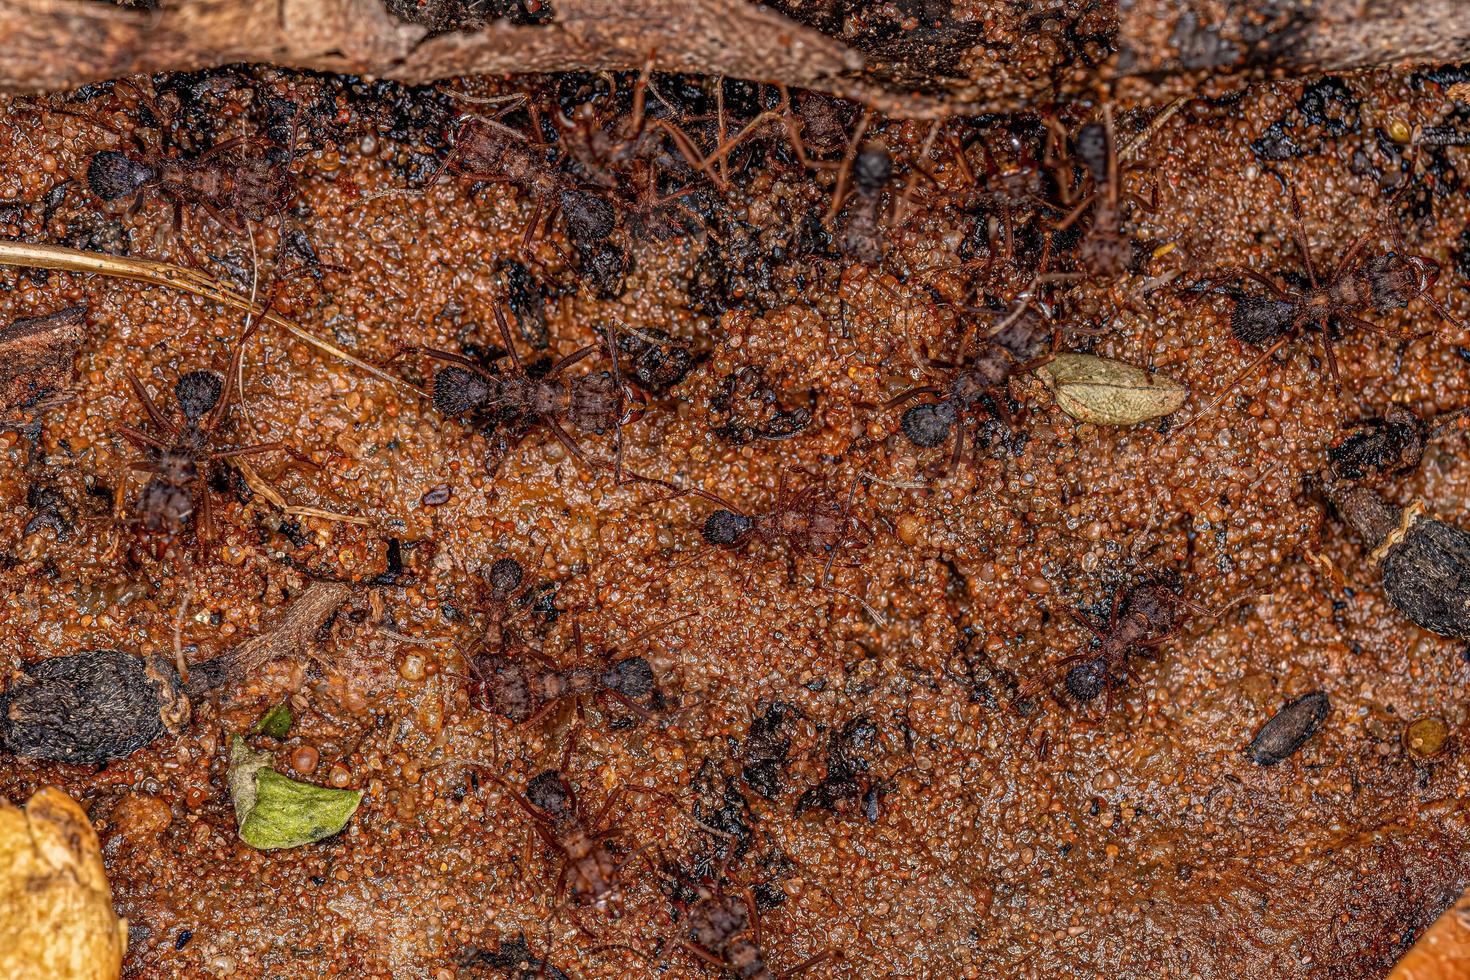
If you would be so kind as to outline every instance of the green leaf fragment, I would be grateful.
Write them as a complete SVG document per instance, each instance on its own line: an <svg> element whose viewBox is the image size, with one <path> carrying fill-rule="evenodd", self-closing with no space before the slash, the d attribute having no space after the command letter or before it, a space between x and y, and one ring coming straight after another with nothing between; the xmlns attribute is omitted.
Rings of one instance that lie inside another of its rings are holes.
<svg viewBox="0 0 1470 980"><path fill-rule="evenodd" d="M280 774L270 767L271 754L252 752L241 738L236 737L232 743L229 778L230 793L235 807L240 838L249 845L262 850L294 847L322 840L341 831L359 807L363 795L361 791L326 788L296 781Z"/></svg>
<svg viewBox="0 0 1470 980"><path fill-rule="evenodd" d="M1188 387L1163 375L1153 375L1132 364L1085 354L1062 353L1038 369L1037 374L1053 391L1058 407L1078 420L1095 424L1120 426L1133 425L1169 414L1180 408L1188 397Z"/></svg>
<svg viewBox="0 0 1470 980"><path fill-rule="evenodd" d="M283 701L270 709L255 725L251 730L251 734L263 734L278 740L286 738L293 723L293 717L287 702Z"/></svg>

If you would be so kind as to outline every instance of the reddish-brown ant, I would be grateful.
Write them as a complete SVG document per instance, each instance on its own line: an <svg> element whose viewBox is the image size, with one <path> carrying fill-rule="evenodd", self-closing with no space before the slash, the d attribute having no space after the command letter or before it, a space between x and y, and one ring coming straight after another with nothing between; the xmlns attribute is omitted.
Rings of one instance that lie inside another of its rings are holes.
<svg viewBox="0 0 1470 980"><path fill-rule="evenodd" d="M430 348L410 347L399 354L418 353L451 364L435 373L432 386L432 402L439 411L452 416L466 416L488 428L504 424L510 426L516 441L538 425L547 429L570 454L590 468L613 468L617 482L624 483L622 427L641 416L646 399L621 377L616 347L609 336L602 344L589 345L559 359L540 377L530 375L517 352L505 315L497 303L494 313L501 338L512 361L512 369L506 373L494 372L464 356ZM615 457L611 464L588 456L567 429L600 435L611 429L614 433ZM566 378L566 369L600 350L607 352L612 370Z"/></svg>
<svg viewBox="0 0 1470 980"><path fill-rule="evenodd" d="M126 213L131 216L141 207L150 189L173 203L175 228L182 226L185 207L198 207L232 233L243 234L247 223L264 221L283 212L296 186L291 166L297 155L295 125L289 143L284 147L269 139L258 137L236 137L219 142L191 159L173 155L165 145L150 145L136 129L126 134L88 114L59 109L133 143L133 151L101 150L93 154L87 166L86 183L93 194L108 203L131 199ZM167 130L165 113L150 96L128 81L114 83L129 87Z"/></svg>
<svg viewBox="0 0 1470 980"><path fill-rule="evenodd" d="M681 940L679 946L707 965L727 971L744 980L777 980L777 975L770 967L762 947L759 918L753 895L748 889L740 896L729 895L721 889L700 888L698 900L687 910L688 938ZM811 957L780 975L787 978L795 977L839 955L831 950L826 950Z"/></svg>
<svg viewBox="0 0 1470 980"><path fill-rule="evenodd" d="M845 254L862 263L875 265L882 261L883 253L883 232L880 209L883 191L893 176L893 161L886 148L877 144L865 145L857 154L852 165L853 198L846 213L840 236L840 246Z"/></svg>
<svg viewBox="0 0 1470 980"><path fill-rule="evenodd" d="M782 472L774 505L764 512L749 514L720 496L698 488L677 490L676 496L691 493L722 506L707 516L700 533L708 544L743 551L756 541L785 540L793 554L827 559L818 586L826 589L836 555L845 550L864 550L875 536L866 524L851 514L858 481L854 481L844 501L824 486L816 483L800 491L787 492L787 472Z"/></svg>
<svg viewBox="0 0 1470 980"><path fill-rule="evenodd" d="M610 204L595 194L581 189L569 178L555 169L520 132L493 119L466 116L461 119L453 141L453 149L440 170L475 181L509 183L533 199L534 211L523 238L525 245L533 240L544 221L553 220L558 213L565 215L569 239L576 245L592 245L610 237L616 225L616 213Z"/></svg>
<svg viewBox="0 0 1470 980"><path fill-rule="evenodd" d="M616 648L600 652L600 668L576 667L565 671L526 644L513 642L472 657L469 662L471 703L518 724L532 725L562 702L588 695L607 698L645 719L651 716L650 709L639 701L655 694L655 678L648 660L641 656L620 656ZM584 650L579 622L573 622L573 647L579 654ZM631 639L630 644L649 636L653 631L646 631ZM680 620L674 620L657 625L655 631Z"/></svg>
<svg viewBox="0 0 1470 980"><path fill-rule="evenodd" d="M498 783L529 818L536 833L561 859L554 890L554 902L559 907L565 894L574 907L591 907L600 912L618 908L622 899L621 872L642 850L619 856L609 845L610 840L624 835L623 828L604 825L606 816L625 791L621 788L612 792L596 815L585 814L574 788L565 776L576 739L575 730L567 741L560 770L547 770L530 779L523 795L498 775L489 774L489 778Z"/></svg>
<svg viewBox="0 0 1470 980"><path fill-rule="evenodd" d="M1111 709L1115 691L1129 678L1139 679L1130 661L1134 657L1165 642L1179 629L1184 608L1212 617L1217 614L1180 596L1175 588L1156 579L1115 591L1107 624L1101 627L1075 611L1070 612L1073 619L1094 634L1095 648L1059 659L1018 691L1018 701L1024 701L1059 674L1065 673L1065 685L1069 693L1080 702L1088 702L1105 693L1107 709Z"/></svg>
<svg viewBox="0 0 1470 980"><path fill-rule="evenodd" d="M1134 195L1122 192L1119 154L1115 140L1111 106L1103 105L1103 123L1087 123L1079 130L1074 146L1077 157L1086 169L1093 189L1054 228L1058 232L1069 227L1080 218L1088 206L1092 205L1092 221L1080 244L1080 257L1083 264L1093 274L1108 278L1116 278L1126 273L1133 262L1133 242L1122 230L1124 204L1129 202L1146 210L1153 206Z"/></svg>
<svg viewBox="0 0 1470 980"><path fill-rule="evenodd" d="M129 426L118 426L118 433L147 453L149 458L132 469L152 474L135 505L142 525L149 531L166 533L170 537L181 533L197 513L196 542L201 552L214 534L210 497L210 480L215 464L225 459L287 448L283 443L273 442L222 449L212 448L216 431L230 407L245 343L253 331L253 327L238 342L225 376L204 369L181 374L173 389L182 422L175 423L160 409L137 375L128 369L127 380L159 434L155 436Z"/></svg>
<svg viewBox="0 0 1470 980"><path fill-rule="evenodd" d="M944 444L954 430L955 444L950 460L951 467L961 459L965 441L963 420L983 399L1008 427L1012 422L1006 402L1006 384L1011 377L1024 374L1049 360L1050 356L1038 356L1048 338L1055 334L1042 312L1028 304L1003 320L997 311L986 311L1003 325L999 331L988 337L982 350L973 356L965 354L969 331L961 338L959 363L931 360L928 367L941 371L936 383L914 388L897 395L887 403L892 407L922 396L937 396L937 400L910 407L901 417L901 427L906 438L916 447L931 448Z"/></svg>
<svg viewBox="0 0 1470 980"><path fill-rule="evenodd" d="M1211 400L1209 404L1184 425L1191 424L1215 407L1253 372L1294 339L1314 327L1334 386L1340 388L1340 375L1333 347L1339 327L1351 326L1399 339L1414 339L1394 333L1356 314L1367 312L1385 313L1404 308L1416 299L1423 299L1443 320L1462 331L1466 325L1430 294L1440 275L1440 265L1427 257L1390 252L1365 258L1363 253L1373 234L1367 231L1353 242L1325 281L1319 280L1301 217L1300 201L1292 187L1293 235L1304 264L1308 285L1306 289L1287 288L1249 268L1226 268L1194 285L1193 291L1204 291L1239 278L1247 278L1270 290L1270 297L1235 293L1230 328L1237 341L1254 346L1270 345Z"/></svg>

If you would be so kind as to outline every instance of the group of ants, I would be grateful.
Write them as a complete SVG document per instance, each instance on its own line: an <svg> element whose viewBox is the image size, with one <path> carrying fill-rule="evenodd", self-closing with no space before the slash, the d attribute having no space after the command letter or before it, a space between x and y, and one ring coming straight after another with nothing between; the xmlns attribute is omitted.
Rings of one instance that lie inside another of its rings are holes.
<svg viewBox="0 0 1470 980"><path fill-rule="evenodd" d="M732 125L722 105L704 117L679 116L646 69L632 85L631 112L562 111L549 125L532 99L494 96L456 122L447 155L424 186L448 176L476 184L510 184L533 208L523 242L547 236L559 215L578 271L600 277L621 227L628 235L699 218L696 194L728 191L738 179L742 149L765 142L768 157L836 176L825 222L843 259L877 265L883 261L885 232L919 198L953 207L983 226L987 263L1012 259L1022 238L1019 215L1040 223L1045 231L1035 282L1014 306L978 305L952 360L928 362L932 382L894 396L887 407L905 406L898 429L917 450L952 444L944 469L963 461L968 429L990 418L1014 425L1007 382L1047 362L1061 334L1031 291L1043 284L1119 278L1134 266L1136 246L1126 229L1131 208L1148 204L1123 190L1122 160L1109 107L1071 136L1054 118L1045 120L1039 145L1002 164L978 138L979 153L939 122L902 169L886 146L866 136L872 116L865 112L851 130L830 101L775 86L767 107ZM515 443L538 429L560 444L579 466L623 484L656 484L667 497L695 495L715 505L700 529L707 544L746 553L757 541L823 565L816 587L831 590L833 562L872 543L874 531L853 513L854 493L813 484L790 492L785 479L771 507L748 510L706 490L636 473L623 464L622 428L649 408L649 396L621 364L615 331L551 363L523 361L504 311L493 310L504 354L495 360L420 346L399 352L437 361L430 394L434 409ZM1348 328L1388 333L1369 318L1423 299L1445 322L1464 326L1431 295L1440 270L1433 260L1401 250L1374 253L1371 233L1354 240L1328 272L1313 261L1293 191L1293 233L1305 274L1286 286L1250 268L1219 269L1187 288L1197 296L1223 295L1233 303L1229 325L1236 340L1262 351L1214 401L1214 405L1291 342L1314 336L1333 380L1339 373L1332 343ZM134 213L151 198L173 205L176 224L191 209L238 233L283 215L295 190L298 141L236 136L194 154L102 121L92 113L59 107L116 134L120 145L91 153L84 181L94 196ZM235 344L226 371L189 370L174 384L175 417L131 370L125 375L151 426L117 430L144 455L135 468L149 477L134 506L141 530L172 540L191 533L201 556L212 535L211 476L231 459L289 448L278 442L231 446L221 444L249 329ZM516 725L534 725L559 704L591 694L650 718L655 675L646 658L611 653L596 668L561 669L517 637L508 613L525 606L524 568L504 557L485 572L491 626L467 659L470 702ZM620 873L647 850L622 847L605 819L617 794L589 815L564 773L570 758L518 789L492 774L561 863L555 886L557 908L608 910L619 902ZM1190 611L1209 614L1163 575L1115 591L1105 623L1072 614L1094 636L1085 649L1059 660L1020 690L1020 701L1058 679L1079 703L1108 697L1136 675L1134 659L1171 638ZM673 944L710 966L752 980L772 980L751 892L727 892L722 863L712 885L687 891L684 935ZM566 977L521 941L471 958L519 977ZM139 86L119 81L114 87L162 121L168 114ZM673 160L688 184L667 191L659 171ZM585 449L584 438L612 433L610 458ZM828 950L783 973L789 978L840 955ZM935 151L951 152L951 179L936 177ZM601 354L608 369L576 373L571 368ZM562 135L557 146L542 138L549 127ZM505 122L513 113L528 122L524 129Z"/></svg>

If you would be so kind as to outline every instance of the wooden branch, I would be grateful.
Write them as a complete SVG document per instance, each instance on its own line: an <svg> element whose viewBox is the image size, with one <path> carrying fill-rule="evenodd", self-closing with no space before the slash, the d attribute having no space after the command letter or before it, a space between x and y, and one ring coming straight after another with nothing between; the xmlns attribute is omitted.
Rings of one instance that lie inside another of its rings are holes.
<svg viewBox="0 0 1470 980"><path fill-rule="evenodd" d="M1111 87L1114 98L1156 102L1192 92L1205 82L1237 84L1268 74L1301 74L1378 66L1470 61L1470 3L1453 0L1117 0L1116 20L1105 8L1089 26L1096 50L1085 54L1064 41L1060 26L1035 22L1040 6L994 0L991 18L945 22L950 58L941 69L923 60L924 41L867 54L751 0L548 0L552 16L543 24L495 22L478 31L436 34L391 16L380 0L167 0L156 13L111 7L97 0L0 0L0 91L20 94L56 91L127 74L208 68L238 62L371 75L419 84L460 75L643 68L778 82L852 98L890 116L923 117L1018 109ZM1117 56L1106 62L1109 37L1116 42Z"/></svg>

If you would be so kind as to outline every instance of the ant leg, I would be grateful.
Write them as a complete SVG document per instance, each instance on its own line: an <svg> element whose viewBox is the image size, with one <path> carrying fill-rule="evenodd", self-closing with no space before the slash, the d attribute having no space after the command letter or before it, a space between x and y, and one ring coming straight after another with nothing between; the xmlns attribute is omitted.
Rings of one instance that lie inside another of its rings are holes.
<svg viewBox="0 0 1470 980"><path fill-rule="evenodd" d="M1365 232L1354 241L1343 255L1333 273L1330 282L1338 282L1350 267L1357 256L1368 242L1371 237L1372 232Z"/></svg>
<svg viewBox="0 0 1470 980"><path fill-rule="evenodd" d="M599 350L600 345L589 345L567 355L555 362L544 377L547 381L553 379L567 368Z"/></svg>
<svg viewBox="0 0 1470 980"><path fill-rule="evenodd" d="M155 424L176 440L179 435L179 431L177 426L169 420L149 394L136 374L130 369L125 369L125 375L132 389L150 418Z"/></svg>
<svg viewBox="0 0 1470 980"><path fill-rule="evenodd" d="M815 967L828 960L836 958L840 959L842 955L832 950L826 950L809 958L786 972L786 977L793 978Z"/></svg>
<svg viewBox="0 0 1470 980"><path fill-rule="evenodd" d="M615 424L614 435L615 450L614 459L615 484L620 486L624 483L623 472L624 445L622 435L624 416L624 390L619 366L617 349L610 325L604 325L604 341L612 370L612 377L618 401L618 420Z"/></svg>
<svg viewBox="0 0 1470 980"><path fill-rule="evenodd" d="M576 442L554 418L548 418L544 420L548 429L570 454L584 465L593 470L611 468L609 464L604 461L592 459Z"/></svg>
<svg viewBox="0 0 1470 980"><path fill-rule="evenodd" d="M502 339L512 360L517 373L524 374L524 367L514 344L510 328L500 303L496 302L493 307L498 329Z"/></svg>
<svg viewBox="0 0 1470 980"><path fill-rule="evenodd" d="M1192 425L1219 406L1232 390L1238 387L1247 377L1279 351L1292 337L1288 335L1280 339L1247 366L1202 409L1188 420L1172 430L1166 439L1172 439L1174 435Z"/></svg>
<svg viewBox="0 0 1470 980"><path fill-rule="evenodd" d="M1327 335L1326 324L1323 322L1319 337L1320 344L1327 364L1335 392L1340 396L1341 392L1341 379L1339 369L1332 342Z"/></svg>
<svg viewBox="0 0 1470 980"><path fill-rule="evenodd" d="M1100 639L1106 638L1107 632L1096 625L1075 610L1069 609L1068 614L1075 622L1087 629Z"/></svg>
<svg viewBox="0 0 1470 980"><path fill-rule="evenodd" d="M248 327L236 342L225 376L223 387L220 395L210 412L203 421L203 428L206 432L211 431L221 421L228 409L233 396L239 393L235 389L235 381L240 372L245 346L260 327L262 320L257 319Z"/></svg>
<svg viewBox="0 0 1470 980"><path fill-rule="evenodd" d="M1311 287L1315 290L1319 285L1312 258L1303 222L1301 202L1294 181L1288 185L1290 191L1293 219L1293 236L1303 259Z"/></svg>
<svg viewBox="0 0 1470 980"><path fill-rule="evenodd" d="M748 887L743 890L742 895L746 909L754 945L758 947L762 945L758 911L752 889Z"/></svg>
<svg viewBox="0 0 1470 980"><path fill-rule="evenodd" d="M1277 283L1257 271L1244 267L1228 267L1218 270L1210 276L1197 282L1190 288L1199 292L1204 292L1218 284L1224 284L1234 278L1248 278L1269 289L1276 299L1286 302L1293 302L1293 298Z"/></svg>
<svg viewBox="0 0 1470 980"><path fill-rule="evenodd" d="M214 535L214 527L212 509L209 490L204 486L199 486L194 490L198 511L198 519L196 527L196 550L199 557L203 560L207 548Z"/></svg>
<svg viewBox="0 0 1470 980"><path fill-rule="evenodd" d="M1047 666L1042 673L1018 689L1016 699L1018 701L1027 700L1044 687L1055 677L1064 672L1066 668L1075 663L1097 659L1097 654L1089 652L1071 655L1060 659Z"/></svg>
<svg viewBox="0 0 1470 980"><path fill-rule="evenodd" d="M729 964L688 940L681 940L679 945L706 965L723 971L728 969Z"/></svg>
<svg viewBox="0 0 1470 980"><path fill-rule="evenodd" d="M923 386L906 391L890 399L884 403L884 408L892 408L918 397L926 395L938 395L942 393L939 388L932 386Z"/></svg>
<svg viewBox="0 0 1470 980"><path fill-rule="evenodd" d="M438 349L423 346L414 345L401 348L389 361L411 354L419 354L437 360L456 364L464 367L476 374L487 379L495 380L495 376L489 373L483 366L467 357Z"/></svg>
<svg viewBox="0 0 1470 980"><path fill-rule="evenodd" d="M860 120L845 152L838 173L838 180L833 192L828 211L822 223L830 227L847 195L847 185L860 142L871 120L872 108L866 108Z"/></svg>
<svg viewBox="0 0 1470 980"><path fill-rule="evenodd" d="M257 454L263 452L287 449L284 443L278 441L274 442L256 444L211 452L207 454L208 458L214 460L220 460L234 457Z"/></svg>
<svg viewBox="0 0 1470 980"><path fill-rule="evenodd" d="M1433 334L1432 330L1409 334L1405 334L1393 331L1371 321L1346 314L1338 313L1335 316L1344 323L1379 334L1394 340L1405 341L1410 341L1424 338Z"/></svg>
<svg viewBox="0 0 1470 980"><path fill-rule="evenodd" d="M133 442L141 448L150 448L162 452L166 452L168 448L166 444L134 428L124 425L118 425L116 433Z"/></svg>

